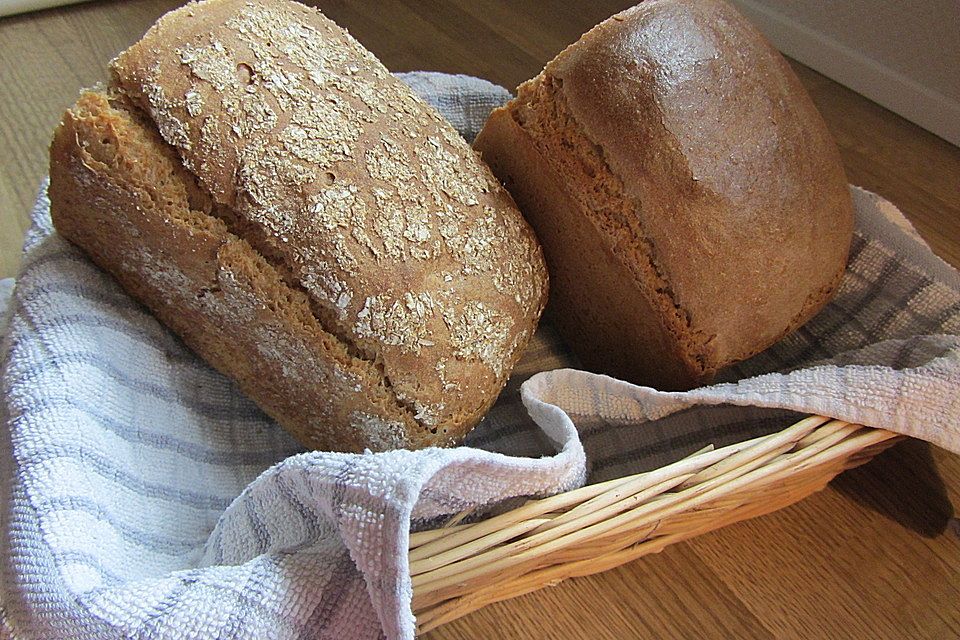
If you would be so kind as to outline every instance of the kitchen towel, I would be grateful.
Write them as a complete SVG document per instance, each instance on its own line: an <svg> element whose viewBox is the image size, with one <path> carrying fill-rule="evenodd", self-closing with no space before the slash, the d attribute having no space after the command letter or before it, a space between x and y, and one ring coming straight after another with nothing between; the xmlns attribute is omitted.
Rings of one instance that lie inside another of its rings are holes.
<svg viewBox="0 0 960 640"><path fill-rule="evenodd" d="M305 452L228 381L207 366L53 229L44 188L38 197L20 271L3 324L0 457L0 567L0 638L412 638L415 632L407 551L409 529L434 524L465 510L488 507L519 496L540 496L670 462L709 442L721 444L784 428L800 413L824 414L917 436L958 452L960 445L960 276L903 227L892 204L854 187L858 225L847 272L836 297L810 324L729 373L722 383L685 393L665 393L570 369L538 373L516 388L529 373L520 368L490 414L461 448L358 454ZM505 90L473 77L416 73L400 75L470 139L491 109L509 97ZM548 326L533 346L551 344Z"/></svg>

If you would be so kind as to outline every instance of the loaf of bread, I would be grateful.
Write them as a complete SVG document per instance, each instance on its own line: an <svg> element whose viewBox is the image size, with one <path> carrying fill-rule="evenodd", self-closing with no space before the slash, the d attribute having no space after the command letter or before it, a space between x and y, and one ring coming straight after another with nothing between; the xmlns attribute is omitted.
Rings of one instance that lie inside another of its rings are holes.
<svg viewBox="0 0 960 640"><path fill-rule="evenodd" d="M140 42L111 62L111 85L102 91L86 91L63 118L51 145L51 209L56 230L83 250L214 367L234 379L245 393L310 449L356 451L452 444L460 440L491 406L534 330L546 299L546 269L538 243L510 197L457 132L344 31L313 9L288 1L212 0L188 5L163 17Z"/></svg>
<svg viewBox="0 0 960 640"><path fill-rule="evenodd" d="M781 55L731 5L715 0L651 0L607 19L557 56L536 78L519 86L517 98L492 114L474 145L509 189L543 244L551 279L551 308L562 335L586 368L662 389L682 389L708 382L719 369L761 351L809 319L829 300L843 273L852 235L852 204L838 151L813 103Z"/></svg>

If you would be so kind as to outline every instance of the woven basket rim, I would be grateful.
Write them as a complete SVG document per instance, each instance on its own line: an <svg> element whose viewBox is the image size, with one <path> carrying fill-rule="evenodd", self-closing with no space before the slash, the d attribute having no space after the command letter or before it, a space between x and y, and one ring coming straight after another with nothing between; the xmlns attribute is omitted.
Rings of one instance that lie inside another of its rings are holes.
<svg viewBox="0 0 960 640"><path fill-rule="evenodd" d="M462 524L464 512L438 528L410 534L409 565L414 594L413 605L419 632L427 631L493 602L521 595L572 577L607 570L680 541L743 519L761 515L792 504L820 489L842 470L861 464L903 437L891 432L813 414L777 432L714 449L712 445L663 467L574 489L545 498L533 499L514 509L470 524Z"/></svg>

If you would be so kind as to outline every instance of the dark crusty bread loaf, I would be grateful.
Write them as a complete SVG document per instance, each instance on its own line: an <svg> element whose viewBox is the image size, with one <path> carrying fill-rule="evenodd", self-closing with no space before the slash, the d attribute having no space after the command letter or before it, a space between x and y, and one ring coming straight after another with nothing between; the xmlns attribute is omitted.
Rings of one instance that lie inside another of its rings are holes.
<svg viewBox="0 0 960 640"><path fill-rule="evenodd" d="M517 99L493 113L474 145L513 194L544 247L551 278L551 297L560 331L587 368L663 389L687 388L710 380L718 369L759 352L813 316L829 300L843 272L852 234L852 204L837 149L817 111L785 60L730 5L714 0L651 0L611 17L558 55L537 77L520 86Z"/></svg>
<svg viewBox="0 0 960 640"><path fill-rule="evenodd" d="M546 271L538 243L508 194L456 132L344 31L312 9L287 1L214 0L188 5L163 17L138 43L111 63L113 81L105 92L86 92L65 115L52 143L50 197L56 230L79 246L216 368L235 379L243 390L309 448L351 450L445 445L459 441L490 407L535 328L546 297Z"/></svg>

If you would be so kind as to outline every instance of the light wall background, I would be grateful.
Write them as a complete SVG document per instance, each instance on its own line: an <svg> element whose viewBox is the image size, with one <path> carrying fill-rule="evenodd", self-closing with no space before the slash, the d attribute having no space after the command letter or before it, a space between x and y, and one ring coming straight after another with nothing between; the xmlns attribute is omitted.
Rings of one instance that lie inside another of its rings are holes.
<svg viewBox="0 0 960 640"><path fill-rule="evenodd" d="M956 145L960 145L960 0L732 0L767 36L781 51L877 102Z"/></svg>

